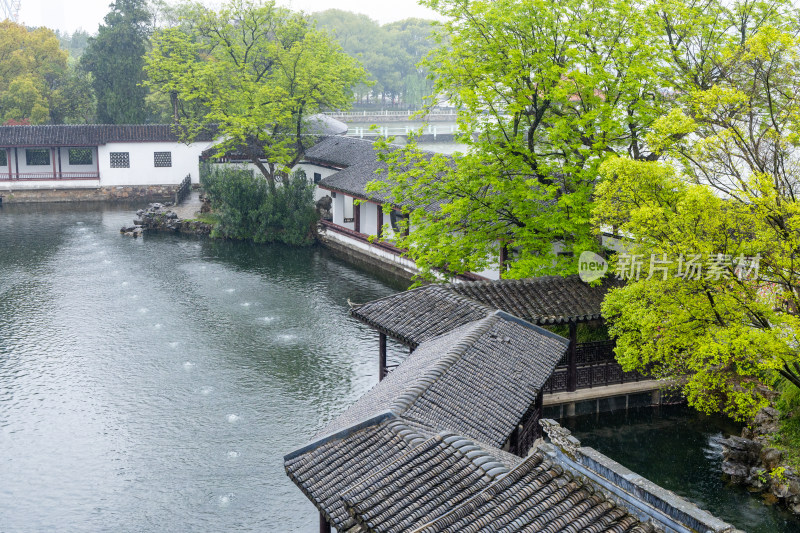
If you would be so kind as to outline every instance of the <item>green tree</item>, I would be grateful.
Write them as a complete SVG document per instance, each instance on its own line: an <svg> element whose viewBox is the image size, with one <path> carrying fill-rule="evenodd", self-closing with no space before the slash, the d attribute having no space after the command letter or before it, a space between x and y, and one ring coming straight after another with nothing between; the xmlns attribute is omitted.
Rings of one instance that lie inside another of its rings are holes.
<svg viewBox="0 0 800 533"><path fill-rule="evenodd" d="M303 16L275 6L273 1L259 4L234 0L215 13L198 7L192 20L187 20L185 27L168 28L158 32L153 38L153 48L147 57L148 86L171 97L175 105L176 117L185 140L191 140L201 131L211 126L217 127L222 140L216 147L221 152L236 150L244 153L266 178L271 189L302 156L306 147L313 142L308 117L321 110L347 108L351 102L352 88L364 79L363 71L356 61L348 56L324 33L314 30Z"/></svg>
<svg viewBox="0 0 800 533"><path fill-rule="evenodd" d="M97 118L100 123L121 124L135 124L145 122L145 100L146 90L142 85L144 78L143 68L148 39L151 29L151 16L145 0L117 0L110 5L111 10L104 19L105 24L100 26L97 36L90 39L80 61L81 67L91 74L97 100Z"/></svg>
<svg viewBox="0 0 800 533"><path fill-rule="evenodd" d="M674 94L675 109L655 123L649 142L663 154L665 162L641 162L622 157L605 161L593 216L598 227L616 227L629 238L624 254L618 254L613 264L617 272L629 274L636 259L644 262L643 276L608 294L603 306L604 316L611 320L610 333L617 338L617 357L626 369L647 370L657 376L681 381L690 404L706 412L722 411L744 420L767 403L764 389L778 376L800 388L800 270L796 261L800 250L799 156L800 138L800 43L797 13L788 4L756 2L727 6L716 3L700 6L672 3L658 15L672 41L674 75L683 77L690 89ZM646 272L653 263L661 268Z"/></svg>
<svg viewBox="0 0 800 533"><path fill-rule="evenodd" d="M74 66L70 66L66 74L56 86L52 96L50 114L53 123L84 124L94 123L97 106L91 75Z"/></svg>
<svg viewBox="0 0 800 533"><path fill-rule="evenodd" d="M373 84L356 88L359 100L370 91L380 96L385 104L387 95L393 103L401 102L410 107L421 107L422 99L431 89L427 82L428 70L418 65L433 46L431 35L434 22L417 18L406 19L381 26L375 21L364 15L336 9L330 9L312 15L317 25L333 34L345 52L360 60L369 74Z"/></svg>
<svg viewBox="0 0 800 533"><path fill-rule="evenodd" d="M410 214L413 228L407 237L396 238L427 276L436 268L453 272L480 271L497 265L502 248L508 251L507 277L575 272L576 261L572 253L598 248L590 221L590 200L600 163L614 154L628 153L638 160L656 157L641 137L666 107L660 80L653 67L667 58L654 44L655 38L638 3L624 0L546 2L542 0L430 1L425 3L449 19L435 35L440 45L424 63L436 77L434 90L458 108L461 141L469 146L467 152L451 158L422 154L412 141L405 149L383 153L389 172L372 188L385 190L396 205L416 206Z"/></svg>
<svg viewBox="0 0 800 533"><path fill-rule="evenodd" d="M34 124L42 124L54 120L51 116L54 112L53 101L56 89L67 73L67 53L60 49L57 37L51 30L44 28L30 30L7 20L0 23L0 115L6 120L27 121Z"/></svg>

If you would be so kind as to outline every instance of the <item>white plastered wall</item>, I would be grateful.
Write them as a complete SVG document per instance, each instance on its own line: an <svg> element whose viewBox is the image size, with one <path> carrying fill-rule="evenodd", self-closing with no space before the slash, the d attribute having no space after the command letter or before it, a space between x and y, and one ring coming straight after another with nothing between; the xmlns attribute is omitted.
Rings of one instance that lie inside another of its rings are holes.
<svg viewBox="0 0 800 533"><path fill-rule="evenodd" d="M199 158L204 149L208 147L209 143L193 143L189 145L173 142L135 142L130 143L110 143L99 147L100 186L162 185L179 184L189 173L192 178L192 182L197 183L199 179ZM129 152L129 168L111 168L110 156L111 152ZM154 167L154 152L171 152L172 167Z"/></svg>

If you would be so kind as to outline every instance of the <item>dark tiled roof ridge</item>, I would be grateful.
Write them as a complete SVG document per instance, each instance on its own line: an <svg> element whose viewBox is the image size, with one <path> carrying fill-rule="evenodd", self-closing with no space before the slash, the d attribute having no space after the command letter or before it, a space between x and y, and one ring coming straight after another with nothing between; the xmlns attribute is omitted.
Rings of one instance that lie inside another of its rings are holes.
<svg viewBox="0 0 800 533"><path fill-rule="evenodd" d="M570 340L551 331L547 330L524 319L511 314L505 311L497 309L494 314L505 319L506 320L514 322L539 333L545 336L561 342L562 344L569 345Z"/></svg>
<svg viewBox="0 0 800 533"><path fill-rule="evenodd" d="M284 456L284 461L289 461L332 441L345 438L350 435L362 429L380 424L385 421L389 422L388 426L412 445L415 440L421 439L425 440L427 438L417 432L415 428L405 424L403 420L394 413L390 411L386 411L362 421L314 440Z"/></svg>
<svg viewBox="0 0 800 533"><path fill-rule="evenodd" d="M456 343L430 368L417 379L416 383L395 399L390 411L396 412L400 415L411 408L430 386L447 373L450 368L461 359L465 352L482 336L488 332L498 319L497 315L493 314L474 322L471 330L467 333Z"/></svg>
<svg viewBox="0 0 800 533"><path fill-rule="evenodd" d="M391 336L396 334L387 330L378 323L359 313L359 310L368 305L378 304L385 301L391 301L396 298L399 294L407 294L417 292L432 291L436 291L445 296L458 302L468 304L480 308L485 309L487 317L497 311L497 309L486 304L454 291L449 289L447 284L432 283L405 291L389 295L384 297L360 304L355 304L350 307L349 314L376 329ZM450 331L447 331L425 340L431 340L446 335ZM404 339L410 342L411 339Z"/></svg>

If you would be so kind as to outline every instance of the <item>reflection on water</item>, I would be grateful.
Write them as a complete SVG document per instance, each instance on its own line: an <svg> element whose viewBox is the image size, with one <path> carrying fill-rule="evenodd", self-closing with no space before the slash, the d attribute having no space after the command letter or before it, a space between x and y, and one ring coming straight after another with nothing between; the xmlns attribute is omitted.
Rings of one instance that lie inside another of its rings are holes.
<svg viewBox="0 0 800 533"><path fill-rule="evenodd" d="M731 434L739 434L741 428L725 418L704 416L686 407L664 407L657 409L645 409L581 417L563 422L584 445L592 447L653 482L686 498L715 515L749 533L800 533L800 520L774 506L767 506L757 497L740 488L728 486L723 482L721 469L722 451L718 441Z"/></svg>
<svg viewBox="0 0 800 533"><path fill-rule="evenodd" d="M323 250L247 245L162 235L133 239L119 236L119 227L132 221L132 208L64 205L32 206L0 207L0 531L215 531L308 531L317 526L317 511L284 475L281 456L305 442L316 430L364 393L377 379L377 334L347 316L347 299L361 303L402 289L329 257ZM393 345L391 355L396 359L401 351Z"/></svg>

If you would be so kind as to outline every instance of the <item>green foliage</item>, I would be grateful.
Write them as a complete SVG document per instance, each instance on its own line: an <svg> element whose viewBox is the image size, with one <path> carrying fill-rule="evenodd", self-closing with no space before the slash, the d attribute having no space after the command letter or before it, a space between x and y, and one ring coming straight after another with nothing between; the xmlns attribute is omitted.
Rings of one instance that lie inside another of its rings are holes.
<svg viewBox="0 0 800 533"><path fill-rule="evenodd" d="M88 45L90 36L85 30L79 29L70 34L60 30L56 30L55 34L59 41L61 48L68 52L70 64L77 63Z"/></svg>
<svg viewBox="0 0 800 533"><path fill-rule="evenodd" d="M312 15L317 25L333 34L345 52L360 60L369 74L372 86L362 85L355 89L360 102L365 96L368 102L371 91L381 96L383 101L389 96L393 104L397 102L411 108L417 108L422 105L423 99L433 88L428 79L429 71L419 64L433 46L431 35L434 23L427 20L412 18L382 25L366 16L337 9L329 9Z"/></svg>
<svg viewBox="0 0 800 533"><path fill-rule="evenodd" d="M781 420L779 431L770 437L770 445L783 451L784 453L784 462L795 470L800 469L800 416L794 416Z"/></svg>
<svg viewBox="0 0 800 533"><path fill-rule="evenodd" d="M42 124L50 122L55 119L57 103L57 88L67 75L67 53L60 49L57 37L51 30L44 28L30 30L7 20L0 23L0 116L5 121L26 121L32 124Z"/></svg>
<svg viewBox="0 0 800 533"><path fill-rule="evenodd" d="M640 159L655 157L642 138L666 107L655 66L666 57L655 45L640 4L623 0L547 2L543 0L428 1L424 3L448 18L436 35L439 46L423 64L436 75L435 91L458 108L460 141L469 146L465 154L455 154L453 160L420 152L412 140L405 149L383 154L390 171L374 189L388 188L394 204L411 206L412 230L407 238L399 239L400 247L407 248L428 279L438 268L457 273L497 267L501 247L509 248L508 277L574 273L580 251L597 249L597 240L590 222L590 200L600 163L615 153L629 153ZM553 243L575 256L558 255ZM441 204L441 209L432 213L423 206Z"/></svg>
<svg viewBox="0 0 800 533"><path fill-rule="evenodd" d="M308 181L302 169L294 173L272 190L263 178L254 176L253 171L244 167L234 167L211 164L205 164L202 169L200 179L215 212L216 224L211 236L265 243L278 242L293 245L308 245L314 242L314 226L317 220L317 214L313 203L314 185Z"/></svg>
<svg viewBox="0 0 800 533"><path fill-rule="evenodd" d="M652 254L674 260L667 273L632 282L606 296L602 313L613 322L609 332L617 338L617 355L626 370L650 368L657 377L685 379L685 391L690 404L705 412L722 411L740 419L746 419L767 403L761 385L780 375L797 388L800 384L798 271L796 259L800 244L800 204L797 200L797 133L800 129L800 61L797 18L787 4L754 2L727 7L711 3L702 14L675 2L661 20L684 20L672 36L682 43L679 56L695 58L696 64L676 62L672 74L694 81L673 100L675 109L657 122L648 137L669 163L645 162L613 157L601 166L602 183L597 187L594 220L599 227L614 227L631 239L626 244L628 256L618 256L611 266L636 254L649 263ZM701 253L704 263L702 275L678 277L678 258ZM759 256L758 269L750 276L739 275L740 258ZM718 276L709 274L709 256L723 265ZM703 60L699 62L697 46L705 47Z"/></svg>
<svg viewBox="0 0 800 533"><path fill-rule="evenodd" d="M147 91L142 85L144 78L143 65L150 31L151 17L145 0L117 0L109 5L111 9L104 19L105 23L100 26L97 36L89 38L86 48L80 60L81 69L92 74L92 83L97 97L97 120L102 123L117 124L137 124L145 122L145 96Z"/></svg>
<svg viewBox="0 0 800 533"><path fill-rule="evenodd" d="M193 9L185 9L181 25L160 30L154 37L152 49L146 58L146 69L149 76L148 87L170 97L185 140L190 141L200 132L212 125L219 130L221 141L216 147L220 153L235 150L245 154L264 176L271 189L296 162L313 140L307 118L320 110L345 108L350 104L353 87L363 80L364 74L357 62L348 56L325 34L313 29L302 15L278 7L271 1L259 3L239 0L232 0L215 13L195 3Z"/></svg>

